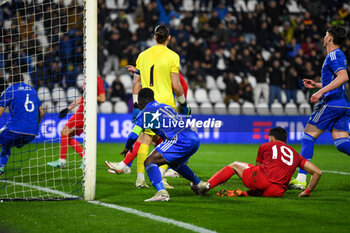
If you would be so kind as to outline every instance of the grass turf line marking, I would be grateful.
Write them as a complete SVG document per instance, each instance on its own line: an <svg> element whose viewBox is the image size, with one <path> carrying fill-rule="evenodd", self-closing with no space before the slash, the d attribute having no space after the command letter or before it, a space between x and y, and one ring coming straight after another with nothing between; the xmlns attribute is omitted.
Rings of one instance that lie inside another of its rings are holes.
<svg viewBox="0 0 350 233"><path fill-rule="evenodd" d="M348 172L335 171L329 170L321 170L322 173L330 173L337 174L346 175L350 175L350 173Z"/></svg>
<svg viewBox="0 0 350 233"><path fill-rule="evenodd" d="M149 218L149 219L165 223L172 224L176 226L196 232L203 233L215 233L215 231L210 230L200 227L187 223L159 216L144 212L134 209L117 205L113 204L110 204L97 201L88 201L88 202L93 204L100 205L110 208L122 211L127 213L136 215L145 218Z"/></svg>
<svg viewBox="0 0 350 233"><path fill-rule="evenodd" d="M144 218L148 218L152 220L161 222L169 224L172 224L181 228L187 229L195 232L204 233L215 233L215 231L213 231L200 227L187 223L159 216L144 212L134 209L117 205L105 203L98 201L86 201L89 203L99 205L110 208L122 211L129 214L133 214ZM60 195L67 198L79 198L76 196L59 191L48 188L46 188L39 186L16 182L10 181L6 180L8 181L0 181L1 182L6 182L17 185L35 189L49 193Z"/></svg>

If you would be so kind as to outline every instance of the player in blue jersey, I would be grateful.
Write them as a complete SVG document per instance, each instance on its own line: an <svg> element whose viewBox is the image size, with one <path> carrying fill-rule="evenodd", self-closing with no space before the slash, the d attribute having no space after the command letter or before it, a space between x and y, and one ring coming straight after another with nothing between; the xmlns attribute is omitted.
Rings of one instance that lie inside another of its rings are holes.
<svg viewBox="0 0 350 233"><path fill-rule="evenodd" d="M350 155L349 124L348 118L350 111L350 106L345 89L345 85L348 80L346 57L339 47L345 41L347 34L345 29L339 26L335 26L328 29L324 38L324 46L328 52L322 67L322 83L317 83L312 80L304 79L303 83L306 88L318 88L321 89L314 94L310 98L311 103L315 103L321 100L310 117L302 138L302 144L301 155L308 160L312 159L314 148L314 141L325 131L331 132L336 148L341 152ZM299 169L298 176L289 183L289 188L294 189L305 189L306 185L306 171Z"/></svg>
<svg viewBox="0 0 350 233"><path fill-rule="evenodd" d="M192 155L198 150L199 144L199 137L197 133L185 125L185 121L178 114L175 109L168 105L160 103L154 100L154 94L152 90L148 88L143 88L138 94L138 103L141 110L137 117L132 131L129 135L124 150L120 153L124 155L130 150L140 134L146 129L150 129L156 134L160 136L163 140L150 154L144 162L145 168L151 182L157 190L157 192L155 196L144 201L167 201L170 199L167 191L165 190L160 171L159 166L167 164L185 178L193 182L198 189L206 189L207 183L200 180L186 164L185 164Z"/></svg>
<svg viewBox="0 0 350 233"><path fill-rule="evenodd" d="M22 76L18 71L14 71L14 74L10 77L12 83L2 94L0 100L0 117L8 106L10 113L10 118L4 127L0 129L0 143L1 147L0 162L0 174L4 174L7 162L10 156L12 146L19 148L31 142L35 137L38 134L39 124L44 115L44 112L36 92L33 88L22 81Z"/></svg>

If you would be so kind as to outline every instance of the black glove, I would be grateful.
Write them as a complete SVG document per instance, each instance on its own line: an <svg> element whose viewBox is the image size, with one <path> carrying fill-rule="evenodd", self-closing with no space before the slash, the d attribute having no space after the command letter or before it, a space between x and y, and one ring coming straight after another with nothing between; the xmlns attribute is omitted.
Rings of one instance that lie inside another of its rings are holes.
<svg viewBox="0 0 350 233"><path fill-rule="evenodd" d="M59 114L59 117L60 119L65 117L68 113L69 112L68 108L64 108L66 109L61 110Z"/></svg>
<svg viewBox="0 0 350 233"><path fill-rule="evenodd" d="M185 104L179 104L181 105L181 109L180 113L189 116L187 115L191 115L191 110L190 106L187 105L187 102L183 103Z"/></svg>

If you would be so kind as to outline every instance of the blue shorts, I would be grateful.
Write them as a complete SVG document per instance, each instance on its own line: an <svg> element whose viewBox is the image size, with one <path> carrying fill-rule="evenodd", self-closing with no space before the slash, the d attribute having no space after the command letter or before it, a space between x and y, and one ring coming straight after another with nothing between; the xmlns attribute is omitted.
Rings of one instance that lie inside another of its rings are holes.
<svg viewBox="0 0 350 233"><path fill-rule="evenodd" d="M315 108L312 114L309 119L308 123L315 126L320 129L323 130L331 132L333 128L334 129L345 131L350 133L349 124L349 116L350 110L347 108L337 107L333 107L328 105L324 103L319 103Z"/></svg>
<svg viewBox="0 0 350 233"><path fill-rule="evenodd" d="M12 132L8 130L8 129L4 127L5 128L0 129L0 145L5 147L15 147L20 148L29 143L35 139L35 137L36 136L17 133Z"/></svg>
<svg viewBox="0 0 350 233"><path fill-rule="evenodd" d="M182 164L186 163L191 156L198 150L199 146L199 137L197 133L188 128L178 134L174 139L170 140L165 140L154 149L161 154L162 154L163 158L170 163L175 163Z"/></svg>

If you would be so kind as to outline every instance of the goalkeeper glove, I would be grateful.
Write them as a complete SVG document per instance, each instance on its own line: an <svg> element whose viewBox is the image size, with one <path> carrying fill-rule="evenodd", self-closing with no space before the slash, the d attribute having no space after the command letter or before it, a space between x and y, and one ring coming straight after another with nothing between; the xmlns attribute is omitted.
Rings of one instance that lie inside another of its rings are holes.
<svg viewBox="0 0 350 233"><path fill-rule="evenodd" d="M189 115L191 114L191 110L190 106L187 105L187 102L184 102L184 103L180 105L181 111L180 113L185 115Z"/></svg>
<svg viewBox="0 0 350 233"><path fill-rule="evenodd" d="M134 103L134 107L132 115L132 123L135 123L136 121L136 119L140 111L139 107L138 109L138 104L136 103Z"/></svg>
<svg viewBox="0 0 350 233"><path fill-rule="evenodd" d="M59 117L60 119L65 117L68 113L69 112L68 108L64 108L66 109L61 110L59 114Z"/></svg>

